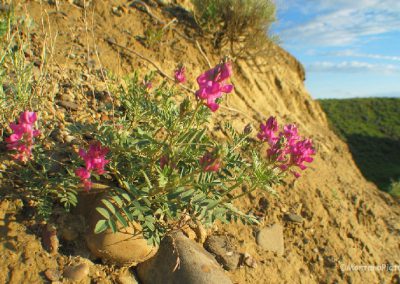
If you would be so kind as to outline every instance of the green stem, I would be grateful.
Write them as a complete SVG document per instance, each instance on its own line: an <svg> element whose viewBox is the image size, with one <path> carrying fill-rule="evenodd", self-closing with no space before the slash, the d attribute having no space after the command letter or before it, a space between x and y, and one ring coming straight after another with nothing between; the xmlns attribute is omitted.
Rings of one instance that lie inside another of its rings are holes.
<svg viewBox="0 0 400 284"><path fill-rule="evenodd" d="M196 116L199 110L202 105L202 102L198 100L197 101L197 105L192 117L189 124L188 125L187 130L189 130L192 126L192 125L194 122Z"/></svg>

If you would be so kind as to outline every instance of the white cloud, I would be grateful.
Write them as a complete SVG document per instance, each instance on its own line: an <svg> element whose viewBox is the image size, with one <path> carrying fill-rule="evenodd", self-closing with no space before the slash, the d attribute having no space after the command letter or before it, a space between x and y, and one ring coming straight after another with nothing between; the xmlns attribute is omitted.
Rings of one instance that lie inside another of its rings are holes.
<svg viewBox="0 0 400 284"><path fill-rule="evenodd" d="M286 10L290 8L294 11L301 11L305 16L306 21L294 24L281 30L280 35L284 42L306 44L316 44L328 46L337 46L351 44L358 41L367 36L375 36L390 32L400 31L400 0L359 0L355 1L349 0L311 0L307 1L295 0L277 0L278 9Z"/></svg>
<svg viewBox="0 0 400 284"><path fill-rule="evenodd" d="M353 61L345 61L337 63L337 62L320 61L318 62L314 62L308 65L306 69L310 72L317 72L352 73L361 73L370 72L382 74L391 74L400 72L399 66L388 64L374 64L365 62Z"/></svg>
<svg viewBox="0 0 400 284"><path fill-rule="evenodd" d="M400 62L400 56L390 56L388 55L376 54L360 53L353 50L344 50L340 51L327 53L322 54L324 55L328 55L340 57L350 57L365 58L381 60L393 61Z"/></svg>

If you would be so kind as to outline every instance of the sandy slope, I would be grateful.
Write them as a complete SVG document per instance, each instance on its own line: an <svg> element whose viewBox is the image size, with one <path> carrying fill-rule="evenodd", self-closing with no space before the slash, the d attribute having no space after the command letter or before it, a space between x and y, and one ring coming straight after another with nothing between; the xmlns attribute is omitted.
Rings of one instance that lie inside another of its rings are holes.
<svg viewBox="0 0 400 284"><path fill-rule="evenodd" d="M265 225L278 222L284 225L285 252L282 258L258 249L254 237L254 228L238 225L226 227L219 227L219 231L231 235L240 252L249 252L258 262L257 268L241 268L229 274L235 283L333 283L337 282L360 283L399 282L399 272L371 272L341 271L340 265L362 265L399 264L400 254L400 209L397 203L363 178L353 161L346 145L336 137L329 128L324 114L318 104L311 99L304 86L305 75L301 64L289 54L278 47L274 47L270 57L253 61L241 61L236 64L234 74L235 93L229 96L225 103L226 108L217 113L216 122L227 119L233 120L236 127L241 128L250 121L255 125L272 114L287 122L296 122L303 133L312 137L316 143L318 154L316 160L298 181L280 189L280 200L275 199L262 193L247 197L242 208L258 208L259 199L265 195L269 203L265 217ZM191 83L195 89L195 77L208 66L192 38L195 32L182 18L182 11L178 14L150 6L150 12L166 24L175 16L180 16L181 22L171 25L177 30L168 30L160 43L153 48L146 48L137 39L149 27L157 27L154 18L122 1L110 1L96 1L86 10L71 4L62 2L57 13L56 7L36 1L22 1L17 10L19 14L28 14L38 24L35 29L35 45L40 48L45 35L56 44L50 64L62 79L67 74L89 73L102 65L117 75L127 74L136 68L147 70L155 68L128 52L111 45L106 40L110 40L144 55L152 60L170 75L179 61L185 63ZM16 262L1 260L0 273L27 273L31 271L43 272L44 268L40 259L29 263L29 270L24 264L30 259L25 257ZM306 220L300 225L284 221L283 217L286 212L295 212ZM10 237L8 230L1 230L1 256L10 252L11 248L5 245ZM217 63L220 57L213 53L205 41L199 39L211 63ZM27 250L26 246L30 243L17 238L18 251ZM91 81L80 82L98 89L101 84L96 78ZM112 8L124 5L120 17L112 13ZM43 253L39 245L28 250L34 254ZM22 230L21 237L37 239L35 236ZM101 60L101 65L96 55L96 49ZM32 278L33 284L40 278ZM53 261L47 260L51 266Z"/></svg>

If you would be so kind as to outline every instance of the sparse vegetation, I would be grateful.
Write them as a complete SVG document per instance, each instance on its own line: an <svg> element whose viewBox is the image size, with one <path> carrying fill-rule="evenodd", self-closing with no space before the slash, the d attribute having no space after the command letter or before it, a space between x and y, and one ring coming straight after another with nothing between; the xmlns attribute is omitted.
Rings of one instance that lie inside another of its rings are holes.
<svg viewBox="0 0 400 284"><path fill-rule="evenodd" d="M268 36L268 32L271 25L275 20L275 6L273 2L269 0L205 0L193 0L196 18L205 33L212 35L214 48L219 49L228 48L232 56L237 58L244 57L252 57L267 53L271 42L274 38Z"/></svg>
<svg viewBox="0 0 400 284"><path fill-rule="evenodd" d="M377 184L380 189L389 191L391 180L399 180L400 174L400 99L390 98L368 98L364 99L359 99L337 100L333 99L325 100L319 100L321 105L327 114L332 127L339 136L348 143L354 159L362 172L367 179Z"/></svg>
<svg viewBox="0 0 400 284"><path fill-rule="evenodd" d="M1 14L0 25L0 111L0 125L4 126L7 120L13 117L26 108L32 102L32 63L27 60L25 53L29 40L25 31L29 30L31 22L24 18L16 19L13 15L12 10L7 10Z"/></svg>

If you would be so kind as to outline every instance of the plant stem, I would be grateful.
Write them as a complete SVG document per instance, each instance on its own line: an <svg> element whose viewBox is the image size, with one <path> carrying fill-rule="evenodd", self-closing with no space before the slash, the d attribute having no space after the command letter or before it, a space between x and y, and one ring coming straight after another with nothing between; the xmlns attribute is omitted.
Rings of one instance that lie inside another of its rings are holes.
<svg viewBox="0 0 400 284"><path fill-rule="evenodd" d="M192 117L188 125L187 130L191 130L189 129L191 128L193 123L194 123L195 118L199 110L202 105L202 102L198 100L197 101L197 105Z"/></svg>

